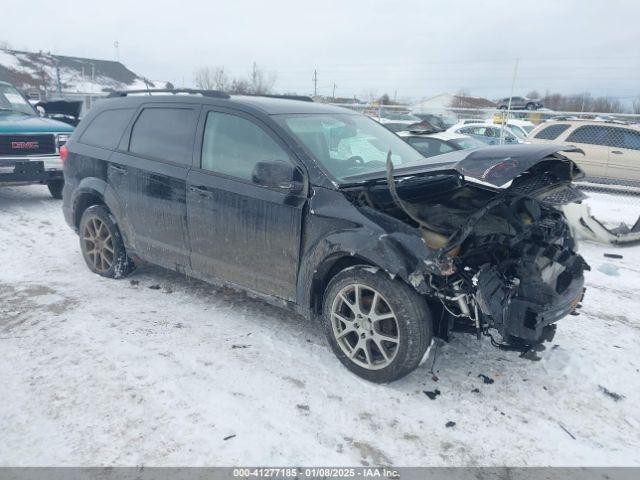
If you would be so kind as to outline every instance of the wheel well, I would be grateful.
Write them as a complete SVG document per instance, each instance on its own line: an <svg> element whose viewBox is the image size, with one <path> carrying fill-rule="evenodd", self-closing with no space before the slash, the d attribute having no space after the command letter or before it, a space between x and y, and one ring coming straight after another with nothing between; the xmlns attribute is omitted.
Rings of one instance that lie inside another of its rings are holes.
<svg viewBox="0 0 640 480"><path fill-rule="evenodd" d="M310 300L312 311L317 314L321 313L326 287L334 276L344 269L358 265L362 265L375 266L368 261L358 256L347 255L327 260L320 265L313 276Z"/></svg>
<svg viewBox="0 0 640 480"><path fill-rule="evenodd" d="M80 220L85 210L90 207L96 205L105 205L104 201L99 195L91 193L81 193L75 202L74 217L74 225L79 229Z"/></svg>

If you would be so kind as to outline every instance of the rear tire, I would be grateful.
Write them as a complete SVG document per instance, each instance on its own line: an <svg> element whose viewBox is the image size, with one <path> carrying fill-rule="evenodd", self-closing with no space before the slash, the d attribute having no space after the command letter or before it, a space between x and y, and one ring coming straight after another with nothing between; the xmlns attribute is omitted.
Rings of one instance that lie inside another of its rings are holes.
<svg viewBox="0 0 640 480"><path fill-rule="evenodd" d="M325 333L333 351L338 358L350 371L371 382L384 383L396 380L408 374L419 365L432 339L432 319L426 300L405 283L392 279L384 273L365 266L356 266L341 271L331 280L325 292L323 307L323 316Z"/></svg>
<svg viewBox="0 0 640 480"><path fill-rule="evenodd" d="M51 195L55 199L62 199L62 193L64 185L64 180L60 179L61 180L52 180L47 182L47 186Z"/></svg>
<svg viewBox="0 0 640 480"><path fill-rule="evenodd" d="M80 222L79 229L80 247L85 261L90 270L104 277L117 279L124 278L136 268L133 261L127 254L122 237L113 217L104 205L95 205L88 208L83 212Z"/></svg>

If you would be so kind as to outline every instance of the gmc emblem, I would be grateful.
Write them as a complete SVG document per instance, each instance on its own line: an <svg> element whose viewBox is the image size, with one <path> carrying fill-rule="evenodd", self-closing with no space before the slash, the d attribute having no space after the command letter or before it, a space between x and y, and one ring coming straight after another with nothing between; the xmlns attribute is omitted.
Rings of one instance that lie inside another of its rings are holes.
<svg viewBox="0 0 640 480"><path fill-rule="evenodd" d="M39 142L37 141L15 141L11 142L11 148L15 150L24 149L30 150L34 150L39 148Z"/></svg>

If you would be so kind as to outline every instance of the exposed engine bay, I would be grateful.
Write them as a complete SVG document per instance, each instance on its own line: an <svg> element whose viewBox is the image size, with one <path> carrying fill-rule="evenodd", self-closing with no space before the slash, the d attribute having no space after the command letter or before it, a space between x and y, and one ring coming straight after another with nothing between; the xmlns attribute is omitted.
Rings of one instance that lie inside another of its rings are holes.
<svg viewBox="0 0 640 480"><path fill-rule="evenodd" d="M579 254L560 206L583 198L582 193L572 187L571 181L582 172L556 148L540 157L523 162L507 157L497 162L493 159L468 157L448 170L394 172L393 165L388 160L386 182L372 182L352 191L354 203L362 209L382 212L415 228L430 253L408 278L416 290L440 301L449 318L450 326L456 320L463 320L480 335L494 329L503 338L493 343L504 348L524 350L553 337L556 321L575 310L584 295L584 271L590 268Z"/></svg>

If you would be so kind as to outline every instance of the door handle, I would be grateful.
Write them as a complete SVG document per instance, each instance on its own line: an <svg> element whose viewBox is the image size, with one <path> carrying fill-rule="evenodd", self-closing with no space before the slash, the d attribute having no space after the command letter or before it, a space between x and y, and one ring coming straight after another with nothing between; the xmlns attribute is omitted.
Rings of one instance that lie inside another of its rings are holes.
<svg viewBox="0 0 640 480"><path fill-rule="evenodd" d="M618 150L615 150L610 152L613 154L623 154L623 152Z"/></svg>
<svg viewBox="0 0 640 480"><path fill-rule="evenodd" d="M112 172L122 175L126 175L127 174L127 170L126 168L115 165L111 164L113 165L109 165L109 170L110 168Z"/></svg>
<svg viewBox="0 0 640 480"><path fill-rule="evenodd" d="M207 189L203 187L201 187L189 186L189 191L197 194L201 197L206 198L211 198L212 196L211 192Z"/></svg>

